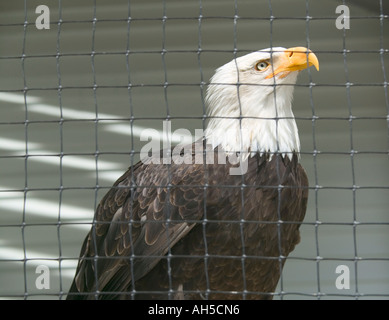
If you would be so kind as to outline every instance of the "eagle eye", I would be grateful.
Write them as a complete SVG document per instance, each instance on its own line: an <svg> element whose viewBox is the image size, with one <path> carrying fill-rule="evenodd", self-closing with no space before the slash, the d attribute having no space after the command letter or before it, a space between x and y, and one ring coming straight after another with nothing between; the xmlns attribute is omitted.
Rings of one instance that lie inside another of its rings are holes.
<svg viewBox="0 0 389 320"><path fill-rule="evenodd" d="M259 71L263 71L269 67L270 63L268 61L264 60L263 60L256 63L255 68L255 70Z"/></svg>

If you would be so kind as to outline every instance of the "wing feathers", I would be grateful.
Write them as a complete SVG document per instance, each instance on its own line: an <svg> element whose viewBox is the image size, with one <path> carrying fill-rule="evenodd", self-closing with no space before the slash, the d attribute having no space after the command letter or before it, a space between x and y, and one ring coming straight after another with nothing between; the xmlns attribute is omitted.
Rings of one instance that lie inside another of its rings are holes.
<svg viewBox="0 0 389 320"><path fill-rule="evenodd" d="M98 298L114 298L120 296L104 295L104 292L125 292L134 288L138 290L168 288L166 254L170 251L177 255L188 255L187 259L178 260L171 258L171 281L182 286L182 290L207 290L207 280L211 289L233 291L242 284L242 247L244 243L245 255L258 257L245 260L245 273L249 291L272 291L277 283L280 272L278 258L280 254L286 257L299 241L298 223L305 215L308 190L297 186L307 186L308 182L304 171L297 163L297 155L292 163L279 161L275 155L272 161L266 161L264 157L250 159L247 173L244 177L228 175L230 165L158 165L139 163L130 169L117 181L98 206L95 217L96 224L84 242L76 275L70 292L92 292L87 298L95 298L94 290L98 289L102 293ZM208 277L206 282L204 259L191 257L205 254L206 247L210 256L207 267ZM205 209L209 222L204 228L201 222ZM198 298L198 294L194 293L184 297ZM297 222L278 224L280 220ZM261 261L260 256L269 257ZM217 295L218 299L227 297ZM281 243L277 243L280 235Z"/></svg>
<svg viewBox="0 0 389 320"><path fill-rule="evenodd" d="M185 183L192 184L199 184L204 175L203 166L172 165L169 169L166 165L138 164L119 178L112 188L101 201L96 211L96 233L91 232L87 237L85 249L83 248L77 274L76 286L79 291L94 291L97 283L100 291L110 290L115 291L124 290L133 279L137 280L154 267L172 246L189 232L195 224L188 225L185 220L196 220L201 218L203 206L203 190L199 188L195 189L180 187L185 176ZM132 258L134 265L134 274L130 277L128 271L126 281L118 281L111 279L118 272L124 268L129 268ZM97 253L99 258L95 265L88 257L92 258ZM169 182L169 176L174 178ZM94 265L98 266L96 271ZM145 258L150 256L155 258Z"/></svg>

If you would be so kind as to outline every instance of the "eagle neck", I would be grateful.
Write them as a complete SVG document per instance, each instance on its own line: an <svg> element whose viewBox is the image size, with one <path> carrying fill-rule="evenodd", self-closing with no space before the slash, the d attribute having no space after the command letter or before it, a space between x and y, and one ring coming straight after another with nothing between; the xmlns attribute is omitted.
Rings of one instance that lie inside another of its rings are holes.
<svg viewBox="0 0 389 320"><path fill-rule="evenodd" d="M274 94L269 94L261 99L254 99L247 101L242 98L235 102L235 105L231 105L231 99L228 101L230 106L212 105L217 100L210 98L209 100L210 119L205 134L207 141L215 148L219 146L224 149L227 153L243 152L247 157L257 155L269 154L271 159L272 155L276 153L289 158L291 161L294 153L300 154L300 142L296 123L292 109L291 102L293 94L293 86L283 86Z"/></svg>

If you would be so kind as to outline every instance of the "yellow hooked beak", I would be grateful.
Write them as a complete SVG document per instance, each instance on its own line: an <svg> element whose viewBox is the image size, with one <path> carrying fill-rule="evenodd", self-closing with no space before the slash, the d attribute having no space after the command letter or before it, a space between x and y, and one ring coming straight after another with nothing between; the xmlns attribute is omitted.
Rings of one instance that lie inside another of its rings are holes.
<svg viewBox="0 0 389 320"><path fill-rule="evenodd" d="M295 47L293 48L286 49L274 65L274 69L272 73L267 76L266 79L272 78L273 77L280 73L282 73L278 78L283 78L287 76L290 72L295 71L299 71L307 68L313 65L319 70L319 64L318 59L314 53L310 50L304 47Z"/></svg>

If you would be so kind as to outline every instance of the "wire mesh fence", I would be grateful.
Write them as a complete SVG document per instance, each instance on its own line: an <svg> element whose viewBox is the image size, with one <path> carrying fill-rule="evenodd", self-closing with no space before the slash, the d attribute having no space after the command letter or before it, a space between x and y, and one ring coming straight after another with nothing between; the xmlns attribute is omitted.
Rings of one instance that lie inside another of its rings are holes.
<svg viewBox="0 0 389 320"><path fill-rule="evenodd" d="M320 60L320 72L307 71L301 74L295 87L293 108L301 139L301 162L309 177L309 198L306 216L300 228L301 242L287 259L276 290L272 293L273 299L389 299L389 218L388 120L389 114L388 75L387 71L389 48L388 4L385 0L369 1L253 1L128 1L59 1L46 4L48 11L35 11L44 1L15 1L0 3L0 68L2 76L0 80L0 297L4 299L65 299L73 279L82 243L91 226L98 203L124 171L139 160L142 147L148 142L140 138L146 128L159 135L168 120L172 131L185 128L187 142L192 142L197 129L204 130L207 122L205 92L215 68L244 54L264 48L304 46L314 51ZM340 4L349 9L349 20L345 11L335 12ZM349 287L344 287L344 276L349 274ZM46 271L50 275L47 283L42 277ZM183 142L178 137L172 144Z"/></svg>

